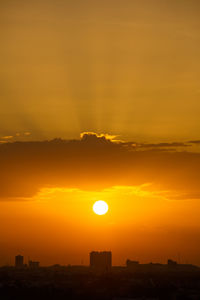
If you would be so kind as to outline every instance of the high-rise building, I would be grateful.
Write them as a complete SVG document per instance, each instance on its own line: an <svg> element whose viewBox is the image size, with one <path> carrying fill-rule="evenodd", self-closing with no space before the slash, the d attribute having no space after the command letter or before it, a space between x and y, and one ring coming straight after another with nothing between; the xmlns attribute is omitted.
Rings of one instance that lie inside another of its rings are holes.
<svg viewBox="0 0 200 300"><path fill-rule="evenodd" d="M107 272L111 271L112 263L112 253L109 251L98 252L96 251L92 251L90 254L90 267L94 270L98 272Z"/></svg>
<svg viewBox="0 0 200 300"><path fill-rule="evenodd" d="M15 267L19 268L23 268L24 266L24 257L20 255L16 255L18 256L15 256Z"/></svg>

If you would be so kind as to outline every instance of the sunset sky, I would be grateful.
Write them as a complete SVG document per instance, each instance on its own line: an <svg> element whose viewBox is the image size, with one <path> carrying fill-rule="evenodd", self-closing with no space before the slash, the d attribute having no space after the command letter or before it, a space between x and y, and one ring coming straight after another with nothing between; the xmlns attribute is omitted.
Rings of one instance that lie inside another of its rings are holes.
<svg viewBox="0 0 200 300"><path fill-rule="evenodd" d="M92 250L112 250L114 265L124 264L127 258L147 262L165 262L169 258L200 265L200 61L200 0L17 0L0 0L0 221L0 265L13 264L15 255L19 253L39 261L43 265L56 264L88 264L88 253ZM103 216L94 215L92 207L96 200L105 200L109 206L109 212Z"/></svg>

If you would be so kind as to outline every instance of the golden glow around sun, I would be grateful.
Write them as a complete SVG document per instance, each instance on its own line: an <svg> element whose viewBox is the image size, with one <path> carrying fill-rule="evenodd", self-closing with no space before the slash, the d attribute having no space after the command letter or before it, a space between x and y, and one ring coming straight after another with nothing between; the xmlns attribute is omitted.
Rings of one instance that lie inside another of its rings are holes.
<svg viewBox="0 0 200 300"><path fill-rule="evenodd" d="M100 201L96 201L93 206L93 211L98 215L103 215L107 213L108 211L108 205L105 201L99 200Z"/></svg>

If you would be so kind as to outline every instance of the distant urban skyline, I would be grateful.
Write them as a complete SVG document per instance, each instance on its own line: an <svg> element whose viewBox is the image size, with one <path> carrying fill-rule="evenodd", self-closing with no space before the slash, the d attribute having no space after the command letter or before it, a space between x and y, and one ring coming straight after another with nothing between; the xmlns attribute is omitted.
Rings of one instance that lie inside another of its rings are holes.
<svg viewBox="0 0 200 300"><path fill-rule="evenodd" d="M137 260L134 260L134 257L130 258L126 258L125 262L121 265L113 265L113 263L112 259L113 255L112 251L99 251L93 250L88 253L88 263L84 264L82 260L80 264L72 264L68 263L63 265L56 262L45 266L55 266L53 265L60 266L90 266L91 268L99 270L104 269L107 271L110 271L112 266L131 267L139 265L147 265L151 264L156 265L167 265L171 266L184 265L193 265L189 262L183 261L181 261L180 254L177 256L178 260L170 259L172 258L167 258L167 260L163 262L157 261L141 262ZM14 264L10 265L19 268L36 268L43 267L42 263L37 260L32 260L28 255L27 257L22 254L17 254L16 256L15 254L15 259Z"/></svg>

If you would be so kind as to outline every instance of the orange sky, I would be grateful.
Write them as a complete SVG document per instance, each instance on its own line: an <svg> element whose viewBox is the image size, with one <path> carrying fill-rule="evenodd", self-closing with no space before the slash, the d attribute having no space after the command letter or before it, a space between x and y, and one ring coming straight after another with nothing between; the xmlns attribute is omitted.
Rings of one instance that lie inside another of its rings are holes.
<svg viewBox="0 0 200 300"><path fill-rule="evenodd" d="M156 261L165 262L169 257L176 259L181 255L181 262L200 264L199 257L199 236L200 231L199 216L199 205L200 195L199 182L200 152L192 152L193 143L176 143L140 144L123 142L110 137L93 133L83 133L80 140L57 140L38 142L8 142L0 145L1 180L0 200L0 215L1 225L0 230L1 264L12 263L15 253L22 253L28 258L40 260L43 265L56 263L65 264L88 264L88 253L92 250L113 250L113 264L124 264L127 258L137 259L143 262ZM109 206L109 212L103 216L97 216L91 208L96 200L105 200Z"/></svg>
<svg viewBox="0 0 200 300"><path fill-rule="evenodd" d="M200 100L200 37L199 0L78 0L72 1L56 0L0 0L0 209L0 264L13 263L15 254L21 253L46 265L55 263L68 264L88 264L88 253L92 250L112 250L114 264L124 264L126 258L137 259L142 262L153 261L165 262L168 258L176 259L180 256L182 262L191 262L200 265L200 225L199 220L200 180L199 176L200 164ZM110 207L107 215L100 217L93 214L92 207L95 200L106 200Z"/></svg>
<svg viewBox="0 0 200 300"><path fill-rule="evenodd" d="M127 258L137 259L143 262L157 261L165 263L168 258L178 259L180 253L182 262L199 263L199 200L187 200L171 201L147 192L143 193L140 189L131 187L115 187L98 192L64 189L44 191L32 199L24 201L8 202L1 202L1 221L1 261L12 263L14 254L19 252L24 254L26 258L39 259L43 265L56 263L65 264L73 264L88 263L88 254L92 249L103 250L113 250L113 264L124 264ZM109 212L104 216L98 216L93 213L92 208L93 202L103 198L109 205Z"/></svg>
<svg viewBox="0 0 200 300"><path fill-rule="evenodd" d="M0 80L1 117L0 136L9 136L18 133L30 131L33 139L42 139L58 137L69 138L77 138L82 131L106 132L113 134L119 134L126 139L136 138L143 141L198 139L200 129L199 118L200 104L199 100L200 58L200 37L199 0L92 0L59 1L47 0L2 0L0 6L0 41L1 45L0 54L1 65Z"/></svg>

